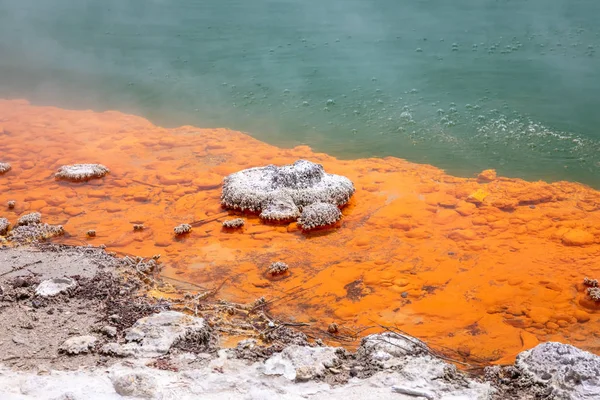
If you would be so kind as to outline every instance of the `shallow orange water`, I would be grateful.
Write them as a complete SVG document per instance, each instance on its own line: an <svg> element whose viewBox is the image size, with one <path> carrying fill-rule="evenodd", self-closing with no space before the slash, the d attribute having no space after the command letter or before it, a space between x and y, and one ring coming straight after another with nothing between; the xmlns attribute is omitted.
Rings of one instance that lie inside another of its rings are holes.
<svg viewBox="0 0 600 400"><path fill-rule="evenodd" d="M342 161L304 146L282 150L228 129L201 129L189 126L172 129L159 128L142 118L115 112L74 111L29 105L26 101L0 101L0 162L10 162L14 169L0 177L0 204L16 199L17 208L0 212L14 222L19 215L33 210L42 212L45 222L63 224L73 243L85 242L148 257L161 252L166 276L211 288L227 279L218 296L231 301L251 301L261 296L271 300L302 288L309 289L274 303L274 312L309 323L325 332L330 322L352 328L391 323L431 344L456 349L467 358L495 362L509 361L520 351L547 339L569 342L600 354L600 308L586 300L581 282L585 276L600 278L600 192L568 181L551 184L502 178L489 181L452 177L437 168L394 158ZM223 177L240 169L268 164L288 164L299 158L320 162L328 172L349 176L357 189L339 228L306 236L294 226L267 226L250 216L242 232L224 232L221 228L220 186ZM74 163L103 163L112 170L106 178L81 184L55 182L52 175L59 166ZM291 273L279 280L268 280L265 270L272 261L288 262ZM215 221L195 227L189 236L177 240L172 234L175 225L218 217ZM146 230L133 233L133 223L144 223ZM85 237L89 228L98 231L95 238Z"/></svg>

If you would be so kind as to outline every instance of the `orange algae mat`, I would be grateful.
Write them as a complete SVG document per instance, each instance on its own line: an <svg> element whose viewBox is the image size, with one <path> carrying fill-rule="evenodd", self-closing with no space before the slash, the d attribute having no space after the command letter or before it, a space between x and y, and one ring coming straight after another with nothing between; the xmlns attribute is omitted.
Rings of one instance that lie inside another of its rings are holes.
<svg viewBox="0 0 600 400"><path fill-rule="evenodd" d="M41 211L45 222L64 225L71 243L105 244L109 249L148 257L161 252L165 276L210 288L222 284L218 297L235 302L250 302L263 295L268 300L296 293L273 304L273 312L311 325L325 333L330 322L353 329L379 324L394 325L432 344L456 350L466 359L490 362L508 362L519 352L545 340L568 342L600 354L600 307L586 297L583 277L600 278L600 192L576 183L562 182L551 184L496 177L491 170L473 179L452 177L437 168L394 158L342 161L302 146L291 149L276 148L238 132L222 129L200 129L189 126L172 129L159 128L142 118L115 112L72 111L49 107L35 107L24 101L0 101L0 162L11 162L13 170L0 177L1 203L16 199L17 208L0 213L14 223L18 216L29 211ZM343 223L335 229L306 235L293 224L282 226L264 225L256 216L248 216L242 231L224 232L220 224L228 217L220 205L221 182L224 176L248 167L287 164L301 158L323 164L327 172L344 175L354 181L357 191L344 211ZM112 170L106 178L79 184L54 181L53 174L62 164L102 163ZM269 279L265 269L276 260L290 265L290 273L278 280ZM174 225L213 218L183 238L174 238ZM147 229L134 233L131 224L143 223ZM97 230L96 238L85 237L89 229Z"/></svg>

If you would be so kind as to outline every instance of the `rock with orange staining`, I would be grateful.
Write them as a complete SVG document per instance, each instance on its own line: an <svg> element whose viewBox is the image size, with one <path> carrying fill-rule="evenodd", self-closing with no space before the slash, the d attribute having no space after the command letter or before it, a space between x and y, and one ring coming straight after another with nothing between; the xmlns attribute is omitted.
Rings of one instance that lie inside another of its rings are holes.
<svg viewBox="0 0 600 400"><path fill-rule="evenodd" d="M578 229L573 229L566 232L562 237L562 243L568 246L584 246L593 244L595 241L594 235L586 231Z"/></svg>
<svg viewBox="0 0 600 400"><path fill-rule="evenodd" d="M35 167L35 163L32 161L25 161L21 163L20 166L23 170L29 170Z"/></svg>
<svg viewBox="0 0 600 400"><path fill-rule="evenodd" d="M47 206L48 205L46 201L44 200L36 200L29 203L30 209L37 210L38 210Z"/></svg>
<svg viewBox="0 0 600 400"><path fill-rule="evenodd" d="M160 184L168 186L170 185L187 184L191 183L192 180L191 177L180 174L158 174L156 177L160 183Z"/></svg>
<svg viewBox="0 0 600 400"><path fill-rule="evenodd" d="M106 191L97 189L99 190L93 189L95 190L89 190L87 193L88 197L93 198L102 198L106 197Z"/></svg>
<svg viewBox="0 0 600 400"><path fill-rule="evenodd" d="M73 207L69 206L70 207L66 207L63 209L64 213L68 215L69 216L76 216L81 214L85 211L82 209L77 207Z"/></svg>
<svg viewBox="0 0 600 400"><path fill-rule="evenodd" d="M477 234L473 230L467 229L461 229L451 232L448 236L449 238L456 241L466 241L473 240L477 238Z"/></svg>
<svg viewBox="0 0 600 400"><path fill-rule="evenodd" d="M460 216L456 211L448 209L442 209L438 210L434 217L434 221L436 224L445 225L453 223L456 219L460 217Z"/></svg>
<svg viewBox="0 0 600 400"><path fill-rule="evenodd" d="M196 185L199 190L207 190L216 189L222 186L223 180L222 176L214 173L208 172L203 172L191 182Z"/></svg>
<svg viewBox="0 0 600 400"><path fill-rule="evenodd" d="M582 323L588 322L590 319L590 314L582 310L576 310L574 313L574 317L576 318L577 322Z"/></svg>
<svg viewBox="0 0 600 400"><path fill-rule="evenodd" d="M73 165L67 165L60 167L55 175L55 179L76 182L82 182L104 177L105 175L109 173L109 169L103 165L99 164L75 164Z"/></svg>
<svg viewBox="0 0 600 400"><path fill-rule="evenodd" d="M8 163L0 162L0 175L4 174L11 170L11 165Z"/></svg>
<svg viewBox="0 0 600 400"><path fill-rule="evenodd" d="M514 198L498 198L491 200L490 203L492 206L505 211L511 211L516 209L519 204L518 200Z"/></svg>
<svg viewBox="0 0 600 400"><path fill-rule="evenodd" d="M482 204L485 199L488 195L488 193L482 189L479 189L467 196L466 201L471 203L478 204Z"/></svg>
<svg viewBox="0 0 600 400"><path fill-rule="evenodd" d="M493 169L483 170L477 177L477 180L481 182L489 182L494 181L497 177L496 171Z"/></svg>

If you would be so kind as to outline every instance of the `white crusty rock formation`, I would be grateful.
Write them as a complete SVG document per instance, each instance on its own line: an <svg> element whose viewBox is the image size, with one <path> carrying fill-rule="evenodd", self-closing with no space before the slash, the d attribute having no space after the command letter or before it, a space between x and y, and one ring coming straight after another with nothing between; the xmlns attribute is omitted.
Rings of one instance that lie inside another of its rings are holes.
<svg viewBox="0 0 600 400"><path fill-rule="evenodd" d="M82 182L97 178L101 178L109 173L109 169L103 165L99 164L75 164L73 165L69 165L61 166L56 173L54 177L58 180L64 180L74 182Z"/></svg>
<svg viewBox="0 0 600 400"><path fill-rule="evenodd" d="M11 165L8 163L0 162L0 175L1 175L11 170Z"/></svg>
<svg viewBox="0 0 600 400"><path fill-rule="evenodd" d="M345 177L326 173L322 165L304 160L298 160L292 164L279 167L271 165L243 170L232 174L225 178L220 202L227 208L260 213L260 219L275 221L292 221L298 219L305 208L311 205L325 203L331 206L320 206L314 207L312 212L325 211L329 216L323 220L329 221L334 219L331 207L340 207L347 204L355 189L351 181ZM305 226L311 226L307 215ZM341 212L336 220L340 218Z"/></svg>
<svg viewBox="0 0 600 400"><path fill-rule="evenodd" d="M515 366L538 383L552 387L552 394L558 399L571 399L575 400L592 399L600 399L600 357L567 344L552 342L545 342L532 349L520 353L516 359Z"/></svg>
<svg viewBox="0 0 600 400"><path fill-rule="evenodd" d="M37 296L46 297L52 297L76 287L77 283L74 279L66 277L61 277L57 278L54 278L42 281L36 288L35 292Z"/></svg>

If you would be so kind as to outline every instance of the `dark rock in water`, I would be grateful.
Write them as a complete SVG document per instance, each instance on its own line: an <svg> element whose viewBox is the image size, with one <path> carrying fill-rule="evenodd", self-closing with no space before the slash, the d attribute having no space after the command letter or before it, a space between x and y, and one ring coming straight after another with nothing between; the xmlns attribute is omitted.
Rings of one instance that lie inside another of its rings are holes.
<svg viewBox="0 0 600 400"><path fill-rule="evenodd" d="M341 219L342 214L337 206L329 203L314 203L303 208L301 215L298 221L299 226L304 230L310 230L331 225Z"/></svg>
<svg viewBox="0 0 600 400"><path fill-rule="evenodd" d="M351 181L345 177L326 173L321 165L304 160L299 160L292 164L280 167L272 165L248 169L232 174L225 178L221 200L222 204L227 208L260 213L261 219L276 221L289 221L297 219L305 207L318 203L331 205L337 208L346 204L355 190ZM326 220L331 220L334 213L331 207L322 205L312 211L325 211L329 213Z"/></svg>

